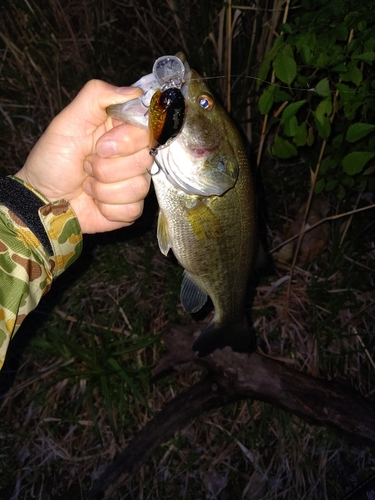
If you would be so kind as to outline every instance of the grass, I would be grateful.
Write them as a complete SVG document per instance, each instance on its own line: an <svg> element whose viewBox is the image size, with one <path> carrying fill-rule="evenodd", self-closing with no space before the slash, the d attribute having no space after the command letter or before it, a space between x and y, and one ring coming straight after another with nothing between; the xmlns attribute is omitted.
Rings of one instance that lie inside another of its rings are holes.
<svg viewBox="0 0 375 500"><path fill-rule="evenodd" d="M139 429L177 393L197 381L199 373L181 375L150 384L150 369L165 353L160 335L168 322L186 323L191 321L179 305L180 268L160 255L155 237L156 207L151 197L144 216L134 228L112 234L85 238L85 256L57 281L25 331L31 340L21 358L15 382L0 406L0 498L83 498L93 482ZM242 6L222 8L222 2L182 1L87 1L2 2L0 28L0 169L2 174L15 173L52 117L72 98L89 78L101 78L116 84L129 84L150 71L155 58L184 48L192 65L205 75L232 112L256 150L261 135L261 118L257 109L257 72L282 20L284 5L280 0L244 2ZM339 498L374 470L374 454L365 448L349 444L331 430L312 426L265 403L245 400L202 416L156 451L118 493L116 498L191 498L308 499ZM374 398L374 244L372 215L367 211L327 222L330 236L323 251L311 262L298 261L293 269L289 262L276 262L275 273L261 279L256 293L252 315L258 333L260 351L313 376L345 378L368 398ZM283 242L301 205L306 201L310 175L303 162L292 166L264 157L261 168L268 209L268 237L272 248ZM353 194L344 209L348 211L366 204ZM342 208L331 195L329 215L340 213ZM226 29L230 20L235 29Z"/></svg>

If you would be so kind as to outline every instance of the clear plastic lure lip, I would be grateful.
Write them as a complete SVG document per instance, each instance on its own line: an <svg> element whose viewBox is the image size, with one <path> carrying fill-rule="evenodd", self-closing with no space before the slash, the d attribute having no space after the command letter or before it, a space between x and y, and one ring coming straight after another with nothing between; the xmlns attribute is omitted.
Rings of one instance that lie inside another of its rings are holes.
<svg viewBox="0 0 375 500"><path fill-rule="evenodd" d="M183 63L178 57L174 56L162 56L155 61L152 72L155 78L159 84L162 91L166 89L174 87L180 89L182 85L185 71L185 68Z"/></svg>

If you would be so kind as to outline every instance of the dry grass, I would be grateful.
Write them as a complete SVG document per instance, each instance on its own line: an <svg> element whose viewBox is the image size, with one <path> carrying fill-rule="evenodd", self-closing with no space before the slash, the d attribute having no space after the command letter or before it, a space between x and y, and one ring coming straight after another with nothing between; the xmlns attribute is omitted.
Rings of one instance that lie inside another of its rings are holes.
<svg viewBox="0 0 375 500"><path fill-rule="evenodd" d="M150 386L135 370L134 380L148 404L129 402L125 416L115 406L108 407L102 386L93 384L94 374L88 374L85 358L52 354L56 347L52 333L53 328L62 336L75 339L89 350L90 330L99 344L103 329L93 324L107 316L113 306L113 296L123 305L122 297L134 297L136 308L143 304L142 317L148 309L147 335L161 331L168 318L168 303L156 299L166 292L165 270L175 268L160 257L152 235L122 244L122 254L131 261L137 284L100 269L105 249L97 250L92 267L71 290L71 294L59 303L59 307L41 333L51 345L34 346L21 367L15 384L2 404L3 422L8 422L1 433L6 443L1 452L8 467L18 471L10 476L6 492L17 498L30 498L33 490L44 498L64 498L64 491L84 499L84 492L139 429L176 394L196 381L200 374L183 375ZM286 498L339 498L339 494L354 485L362 471L374 467L374 460L366 450L350 446L329 430L314 427L263 403L250 401L235 404L201 417L154 453L118 493L118 498L171 498L178 495L182 498ZM366 395L373 398L374 346L370 336L374 305L370 294L356 291L358 303L363 305L355 314L347 306L341 309L326 323L328 327L334 323L347 334L343 340L338 337L329 341L310 327L312 314L325 314L324 308L313 301L308 290L318 271L298 270L294 276L288 314L286 310L288 271L280 268L277 274L258 287L253 312L262 352L314 375L346 377ZM151 367L161 358L161 345L156 344L122 357L125 367ZM111 323L111 338L120 339L122 335L118 329L125 328L125 335L136 334L142 329L133 307L126 310L126 322L120 310ZM336 295L343 293L334 275L328 282L327 294ZM145 264L149 259L147 243L154 253L151 275ZM330 366L322 365L321 352L334 358ZM178 304L178 289L170 291L172 304ZM114 375L107 372L109 391L113 391ZM76 316L61 318L61 312L75 310ZM180 310L180 321L188 321L187 317ZM358 339L364 339L369 357ZM354 326L361 336L352 335ZM146 291L143 287L146 282L151 284ZM324 350L319 343L328 342ZM66 350L70 341L64 340Z"/></svg>
<svg viewBox="0 0 375 500"><path fill-rule="evenodd" d="M0 405L0 499L83 498L93 482L139 429L178 392L195 382L201 374L187 374L149 385L149 370L164 353L158 336L167 322L190 322L178 303L180 271L159 254L154 235L154 212L149 212L137 231L100 238L91 246L87 239L87 260L59 282L57 297L44 307L54 310L39 328L33 342L24 355L14 384ZM130 83L149 71L155 57L184 48L192 64L205 74L224 98L254 144L259 142L261 131L256 104L256 70L271 44L286 5L280 0L251 3L222 10L218 2L75 1L8 2L1 14L0 77L2 92L0 99L1 172L15 172L48 122L76 93L87 79L97 77L119 84ZM204 415L157 450L118 494L117 498L182 499L309 499L338 498L374 468L374 457L368 450L350 446L329 430L312 426L261 402L246 401ZM262 279L257 289L252 313L261 352L314 376L345 378L366 396L374 399L374 270L375 246L370 216L356 214L346 229L336 217L338 212L331 199L328 245L313 262L278 263L274 274ZM307 197L298 183L289 196L274 195L273 186L286 181L288 174L282 165L263 164L270 217L269 240L274 248L288 237L283 223L292 220ZM244 117L244 94L248 105Z"/></svg>

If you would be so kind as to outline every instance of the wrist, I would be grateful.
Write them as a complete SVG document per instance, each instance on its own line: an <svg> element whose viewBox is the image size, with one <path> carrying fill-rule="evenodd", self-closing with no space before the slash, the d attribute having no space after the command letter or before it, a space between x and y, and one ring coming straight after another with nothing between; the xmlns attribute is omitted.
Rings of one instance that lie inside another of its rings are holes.
<svg viewBox="0 0 375 500"><path fill-rule="evenodd" d="M28 185L19 178L14 176L0 177L0 202L8 208L24 225L28 227L41 243L48 254L53 255L53 250L49 238L39 216L39 209L50 202L49 200L39 193L35 191Z"/></svg>
<svg viewBox="0 0 375 500"><path fill-rule="evenodd" d="M82 247L82 232L77 218L70 204L65 200L56 201L52 203L42 194L18 176L0 177L0 202L14 215L10 217L14 224L19 227L20 235L25 237L36 250L47 254L46 259L50 262L52 276L56 277L60 274L80 255ZM39 243L34 243L36 237ZM30 234L34 235L33 239Z"/></svg>
<svg viewBox="0 0 375 500"><path fill-rule="evenodd" d="M27 174L24 167L12 176L8 176L20 180L23 185L33 192L39 197L48 203L50 203L57 200L50 198L43 188L41 188L35 180L30 178Z"/></svg>

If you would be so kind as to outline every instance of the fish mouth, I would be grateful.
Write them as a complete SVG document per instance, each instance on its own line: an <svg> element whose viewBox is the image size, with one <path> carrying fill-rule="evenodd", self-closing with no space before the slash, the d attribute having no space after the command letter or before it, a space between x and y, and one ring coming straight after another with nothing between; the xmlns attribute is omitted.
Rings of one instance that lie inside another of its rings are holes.
<svg viewBox="0 0 375 500"><path fill-rule="evenodd" d="M186 145L186 148L192 157L196 158L200 158L209 156L213 154L216 150L217 146L216 145L211 147L194 146Z"/></svg>
<svg viewBox="0 0 375 500"><path fill-rule="evenodd" d="M198 129L195 135L193 129L192 132L187 135L182 134L178 137L180 137L180 143L185 151L192 158L204 158L210 156L216 152L219 144L219 142L216 137L215 140L210 139L205 142L194 136L200 134Z"/></svg>

